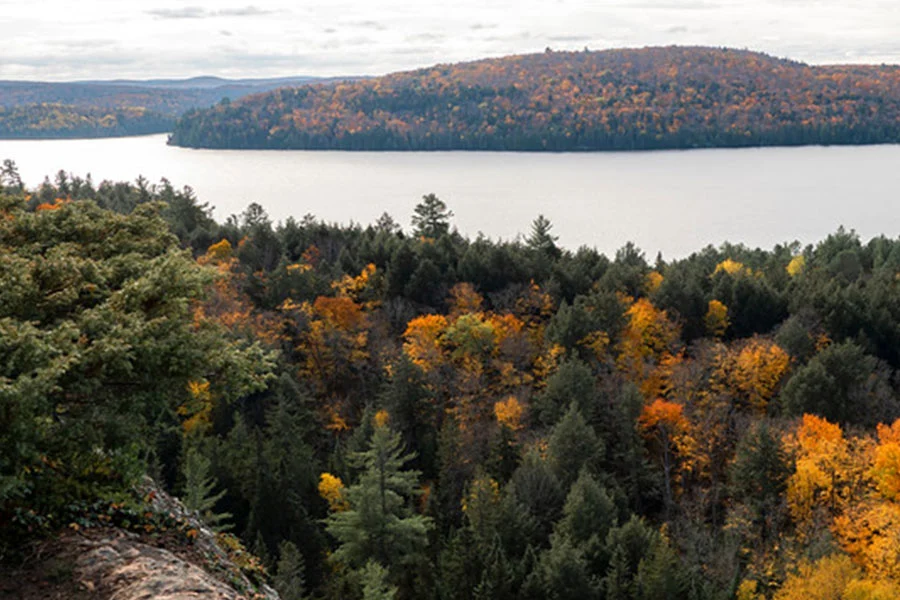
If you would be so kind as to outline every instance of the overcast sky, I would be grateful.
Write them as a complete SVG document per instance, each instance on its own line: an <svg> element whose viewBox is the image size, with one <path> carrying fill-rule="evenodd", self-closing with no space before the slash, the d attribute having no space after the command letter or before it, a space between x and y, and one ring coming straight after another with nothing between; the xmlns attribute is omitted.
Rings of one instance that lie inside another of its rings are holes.
<svg viewBox="0 0 900 600"><path fill-rule="evenodd" d="M628 46L695 44L747 48L813 63L857 62L900 63L900 0L447 0L443 2L384 0L246 0L242 1L70 0L0 0L0 79L31 79L50 80L176 77L215 75L226 77L319 76L376 74L446 62L553 49L597 49Z"/></svg>

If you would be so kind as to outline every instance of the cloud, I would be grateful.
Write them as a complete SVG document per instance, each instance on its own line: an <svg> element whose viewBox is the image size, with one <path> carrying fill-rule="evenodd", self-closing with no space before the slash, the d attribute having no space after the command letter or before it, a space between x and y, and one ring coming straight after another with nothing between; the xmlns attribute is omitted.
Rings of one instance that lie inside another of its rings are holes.
<svg viewBox="0 0 900 600"><path fill-rule="evenodd" d="M557 35L553 36L548 36L547 40L551 42L566 43L580 43L590 41L593 39L591 36L575 35Z"/></svg>
<svg viewBox="0 0 900 600"><path fill-rule="evenodd" d="M164 19L192 19L207 18L211 14L201 7L193 6L175 9L164 8L148 10L146 13L157 18Z"/></svg>
<svg viewBox="0 0 900 600"><path fill-rule="evenodd" d="M189 6L175 9L167 8L152 9L144 12L159 19L204 19L222 17L245 17L260 16L272 14L277 11L268 10L260 8L256 6L249 5L245 7L216 10L208 10L198 6Z"/></svg>
<svg viewBox="0 0 900 600"><path fill-rule="evenodd" d="M405 40L409 42L441 42L445 40L447 36L445 34L428 32L424 32L405 37Z"/></svg>
<svg viewBox="0 0 900 600"><path fill-rule="evenodd" d="M637 10L712 10L722 8L722 5L716 2L704 0L639 0L626 2L619 5L622 8Z"/></svg>
<svg viewBox="0 0 900 600"><path fill-rule="evenodd" d="M361 21L350 22L346 24L350 26L362 29L366 29L380 31L384 31L388 29L387 26L380 22L372 20L365 20Z"/></svg>
<svg viewBox="0 0 900 600"><path fill-rule="evenodd" d="M116 40L108 39L101 39L58 39L48 40L48 45L55 47L65 48L75 50L94 50L103 47L118 46L119 44Z"/></svg>
<svg viewBox="0 0 900 600"><path fill-rule="evenodd" d="M223 9L218 11L214 11L214 16L236 16L240 17L249 16L258 16L272 14L278 11L269 10L250 5L242 8L228 9Z"/></svg>

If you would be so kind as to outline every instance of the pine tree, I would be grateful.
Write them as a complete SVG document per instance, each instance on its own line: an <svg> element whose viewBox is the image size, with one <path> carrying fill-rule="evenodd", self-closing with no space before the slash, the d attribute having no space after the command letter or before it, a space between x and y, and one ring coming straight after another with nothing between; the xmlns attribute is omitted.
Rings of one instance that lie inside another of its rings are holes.
<svg viewBox="0 0 900 600"><path fill-rule="evenodd" d="M454 215L434 193L423 196L422 202L415 207L412 222L414 229L414 235L423 237L436 239L449 232L449 219Z"/></svg>
<svg viewBox="0 0 900 600"><path fill-rule="evenodd" d="M326 529L340 544L332 556L334 560L353 568L362 568L370 559L397 570L391 575L399 575L404 566L415 562L422 554L427 543L427 534L432 526L431 519L414 513L410 501L418 492L417 488L419 475L418 471L402 470L412 457L402 453L400 436L377 418L368 450L351 455L351 462L363 471L358 482L347 489L346 497L349 509L333 513L327 518Z"/></svg>
<svg viewBox="0 0 900 600"><path fill-rule="evenodd" d="M393 587L387 582L388 576L388 570L383 567L376 562L369 560L361 571L362 589L362 596L363 600L394 600L397 594L397 588Z"/></svg>
<svg viewBox="0 0 900 600"><path fill-rule="evenodd" d="M561 253L559 249L556 245L558 238L550 233L553 227L550 221L541 213L532 223L531 228L531 232L526 241L527 246L531 249L544 254L550 257L558 257Z"/></svg>

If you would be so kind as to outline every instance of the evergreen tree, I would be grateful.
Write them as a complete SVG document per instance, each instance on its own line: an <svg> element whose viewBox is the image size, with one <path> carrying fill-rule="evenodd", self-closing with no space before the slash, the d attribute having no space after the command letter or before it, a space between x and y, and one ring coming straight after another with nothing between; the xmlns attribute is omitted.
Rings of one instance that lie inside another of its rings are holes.
<svg viewBox="0 0 900 600"><path fill-rule="evenodd" d="M557 258L562 254L556 244L558 237L550 233L553 227L550 221L542 213L531 223L531 232L526 241L527 247L548 257Z"/></svg>
<svg viewBox="0 0 900 600"><path fill-rule="evenodd" d="M449 220L454 214L448 210L446 204L438 198L434 193L423 195L422 202L416 205L412 219L413 232L415 236L436 239L449 233Z"/></svg>
<svg viewBox="0 0 900 600"><path fill-rule="evenodd" d="M566 413L553 429L549 441L549 449L550 461L557 477L566 491L578 476L580 471L584 468L590 471L596 468L597 460L602 453L603 447L602 441L598 439L592 427L586 423L579 409L573 401Z"/></svg>
<svg viewBox="0 0 900 600"><path fill-rule="evenodd" d="M302 600L306 599L305 576L305 565L303 556L293 542L285 541L279 547L279 557L276 574L273 579L273 583L282 600Z"/></svg>
<svg viewBox="0 0 900 600"><path fill-rule="evenodd" d="M673 549L665 535L661 535L656 540L648 556L640 562L636 582L637 593L634 600L679 600L685 597L687 586L687 578L678 556Z"/></svg>
<svg viewBox="0 0 900 600"><path fill-rule="evenodd" d="M562 363L554 373L548 378L546 388L536 401L536 408L543 423L549 425L553 425L563 416L564 412L573 402L584 415L593 415L596 396L595 381L590 369L586 364L577 359L569 359Z"/></svg>
<svg viewBox="0 0 900 600"><path fill-rule="evenodd" d="M428 400L431 394L426 387L423 371L404 353L392 366L390 377L380 399L382 405L391 416L392 424L401 435L405 447L418 448L418 454L411 460L425 472L426 477L436 473L437 434L432 425L434 421L434 407Z"/></svg>
<svg viewBox="0 0 900 600"><path fill-rule="evenodd" d="M217 480L210 475L211 462L196 448L192 447L187 450L183 465L184 487L184 494L182 500L186 508L196 513L208 525L216 531L224 531L230 529L231 525L226 522L234 516L226 512L219 513L214 511L216 504L227 494L224 489L217 493L213 491L219 486Z"/></svg>
<svg viewBox="0 0 900 600"><path fill-rule="evenodd" d="M374 560L369 560L361 572L362 594L362 600L394 600L397 595L397 588L388 584L388 570L383 567Z"/></svg>
<svg viewBox="0 0 900 600"><path fill-rule="evenodd" d="M582 550L593 572L600 573L605 570L605 544L608 533L617 524L616 508L606 491L587 470L582 470L578 479L572 487L567 497L563 510L563 516L557 524L555 534L563 537Z"/></svg>
<svg viewBox="0 0 900 600"><path fill-rule="evenodd" d="M427 541L427 535L432 526L431 519L415 513L411 504L412 498L420 492L417 488L419 475L417 471L403 470L412 457L402 453L400 436L392 431L386 423L380 421L382 415L376 415L376 422L368 450L351 455L351 462L362 471L358 482L346 489L347 510L330 513L326 523L326 530L340 542L332 556L334 560L353 568L361 568L371 560L390 568L392 578L399 578L405 568L421 560Z"/></svg>

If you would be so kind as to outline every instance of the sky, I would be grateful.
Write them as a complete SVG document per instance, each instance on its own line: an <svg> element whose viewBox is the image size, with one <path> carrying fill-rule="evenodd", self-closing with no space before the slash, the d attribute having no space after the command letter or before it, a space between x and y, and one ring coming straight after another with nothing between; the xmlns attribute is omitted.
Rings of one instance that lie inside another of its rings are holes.
<svg viewBox="0 0 900 600"><path fill-rule="evenodd" d="M249 77L374 75L442 63L555 49L572 50L678 44L745 48L811 63L900 63L900 0L446 0L442 2L383 0L243 0L239 1L81 0L0 0L0 79L61 81L83 79L186 77L202 75Z"/></svg>

